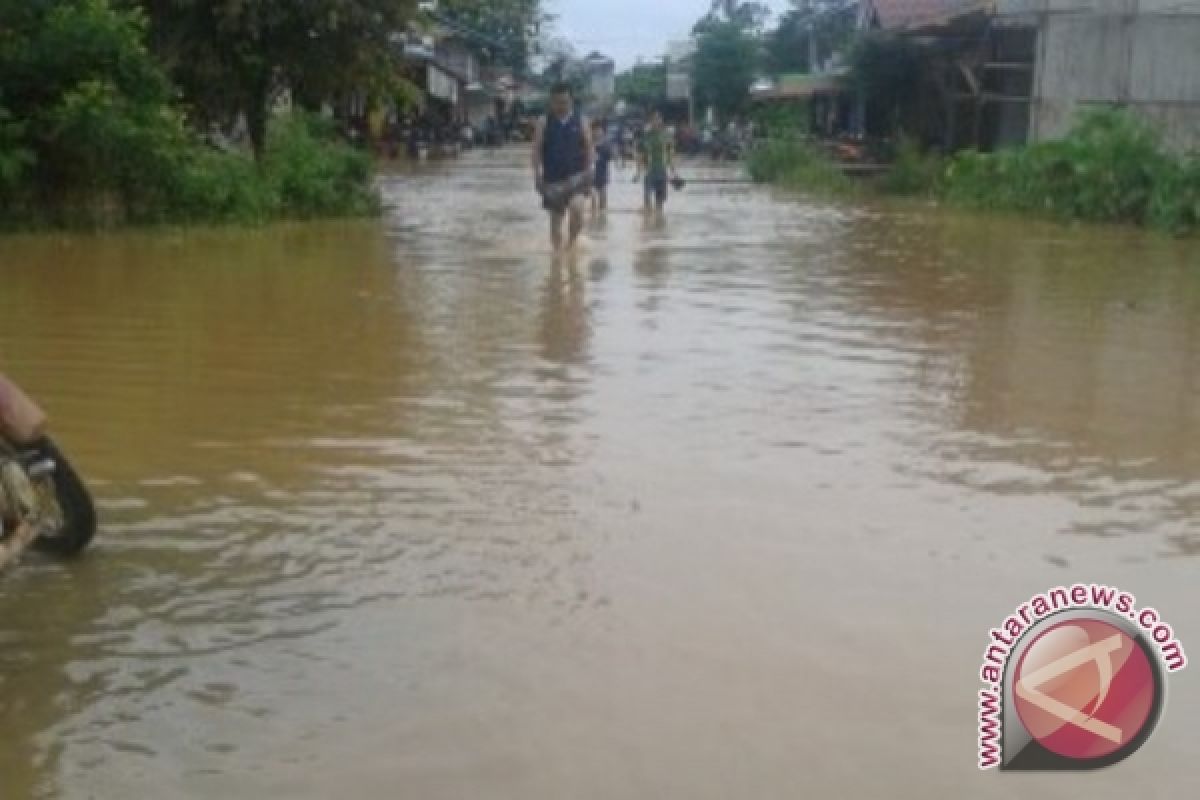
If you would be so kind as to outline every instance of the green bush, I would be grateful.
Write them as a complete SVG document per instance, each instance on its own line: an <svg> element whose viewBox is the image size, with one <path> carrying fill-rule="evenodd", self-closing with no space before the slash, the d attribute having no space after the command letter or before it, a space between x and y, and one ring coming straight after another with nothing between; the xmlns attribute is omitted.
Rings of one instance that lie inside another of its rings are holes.
<svg viewBox="0 0 1200 800"><path fill-rule="evenodd" d="M757 107L750 115L756 127L766 131L766 135L772 138L793 138L811 133L811 112L809 104L805 103L770 104Z"/></svg>
<svg viewBox="0 0 1200 800"><path fill-rule="evenodd" d="M769 182L806 190L838 194L849 192L853 184L830 158L812 143L799 138L773 138L756 143L747 155L747 169L751 179L757 182Z"/></svg>
<svg viewBox="0 0 1200 800"><path fill-rule="evenodd" d="M258 164L247 151L222 152L193 143L170 162L170 174L165 177L157 214L139 215L138 221L215 222L260 223L276 218L305 218L336 216L359 216L378 213L381 204L373 185L370 157L338 140L332 121L309 115L291 115L271 120L266 151Z"/></svg>
<svg viewBox="0 0 1200 800"><path fill-rule="evenodd" d="M947 160L933 154L923 154L915 141L902 139L894 155L891 171L874 186L888 194L933 196L958 205L983 209L1031 212L1064 219L1146 225L1177 234L1200 232L1200 155L1182 159L1164 150L1157 135L1147 124L1126 112L1106 109L1083 113L1067 138L985 154L967 151ZM747 166L752 180L838 193L850 190L854 185L821 150L797 135L759 142L748 155Z"/></svg>
<svg viewBox="0 0 1200 800"><path fill-rule="evenodd" d="M304 217L372 214L379 210L379 199L371 182L372 164L369 156L338 140L333 121L319 116L298 114L277 120L270 130L263 165L264 178L278 196L282 214L294 217Z"/></svg>
<svg viewBox="0 0 1200 800"><path fill-rule="evenodd" d="M891 168L881 180L879 186L887 194L915 196L920 195L935 195L941 190L945 171L945 165L943 159L935 154L923 153L917 141L908 137L903 137L897 149Z"/></svg>
<svg viewBox="0 0 1200 800"><path fill-rule="evenodd" d="M378 210L379 202L372 185L370 159L338 140L331 121L299 115L275 119L261 164L243 152L218 152L201 143L173 103L173 90L162 69L145 46L146 24L142 13L115 7L105 0L58 0L53 3L19 3L2 0L5 24L0 30L0 86L5 91L0 108L0 224L24 226L178 222L261 222L272 218L367 214Z"/></svg>
<svg viewBox="0 0 1200 800"><path fill-rule="evenodd" d="M22 184L25 175L35 162L34 152L24 145L25 126L13 119L12 113L0 105L0 199L14 191Z"/></svg>
<svg viewBox="0 0 1200 800"><path fill-rule="evenodd" d="M182 123L169 109L170 85L143 43L146 22L140 13L113 10L104 0L65 0L50 4L29 4L11 14L15 35L0 52L0 71L8 96L21 101L9 106L14 115L24 121L24 145L36 154L35 176L39 189L49 193L71 194L80 192L125 190L133 179L145 174L147 154L156 154L163 144L181 139Z"/></svg>
<svg viewBox="0 0 1200 800"><path fill-rule="evenodd" d="M62 95L60 102L42 114L40 124L45 126L41 172L48 185L67 192L72 190L114 192L129 206L141 206L157 197L163 183L190 144L181 118L165 106L140 105L121 92L113 83L103 80L86 80Z"/></svg>
<svg viewBox="0 0 1200 800"><path fill-rule="evenodd" d="M188 222L233 222L245 224L262 223L280 215L281 205L278 196L262 177L258 166L249 154L225 153L196 146L190 150L177 166L176 172L172 175L161 221Z"/></svg>
<svg viewBox="0 0 1200 800"><path fill-rule="evenodd" d="M1165 152L1153 131L1141 121L1122 111L1098 110L1082 114L1074 130L1064 139L1044 142L991 154L963 153L953 159L946 172L945 196L952 202L974 207L1039 212L1066 219L1136 223L1184 231L1196 227L1196 198L1200 187L1194 162L1188 165Z"/></svg>
<svg viewBox="0 0 1200 800"><path fill-rule="evenodd" d="M1156 184L1150 202L1150 223L1155 227L1176 234L1183 234L1200 231L1200 156L1196 156L1164 171Z"/></svg>

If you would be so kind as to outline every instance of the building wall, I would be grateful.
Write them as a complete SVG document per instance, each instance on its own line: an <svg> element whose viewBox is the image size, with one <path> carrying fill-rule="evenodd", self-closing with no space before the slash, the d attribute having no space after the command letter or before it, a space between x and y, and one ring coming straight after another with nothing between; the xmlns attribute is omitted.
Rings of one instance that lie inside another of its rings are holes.
<svg viewBox="0 0 1200 800"><path fill-rule="evenodd" d="M431 63L427 68L427 93L432 97L440 99L457 106L459 101L459 83L455 78Z"/></svg>
<svg viewBox="0 0 1200 800"><path fill-rule="evenodd" d="M473 83L480 80L480 71L478 59L463 43L455 40L448 40L438 43L436 50L436 56L447 68L455 73L467 83Z"/></svg>
<svg viewBox="0 0 1200 800"><path fill-rule="evenodd" d="M614 69L610 66L592 68L590 76L590 93L596 102L603 103L610 101L615 96L615 78Z"/></svg>
<svg viewBox="0 0 1200 800"><path fill-rule="evenodd" d="M692 95L691 65L696 49L695 40L688 40L669 42L666 62L667 70L667 98L673 100L690 100Z"/></svg>
<svg viewBox="0 0 1200 800"><path fill-rule="evenodd" d="M1078 111L1089 106L1124 105L1157 124L1168 146L1180 151L1200 148L1200 0L1009 0L1000 4L999 14L1021 15L1040 28L1031 130L1031 139L1057 138L1068 132Z"/></svg>

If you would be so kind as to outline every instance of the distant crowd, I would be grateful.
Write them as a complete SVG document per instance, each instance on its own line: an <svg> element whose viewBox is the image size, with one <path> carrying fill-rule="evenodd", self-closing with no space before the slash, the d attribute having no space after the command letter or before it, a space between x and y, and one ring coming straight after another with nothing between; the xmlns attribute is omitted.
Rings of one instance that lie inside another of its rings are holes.
<svg viewBox="0 0 1200 800"><path fill-rule="evenodd" d="M347 138L361 146L373 146L380 156L394 159L405 157L411 160L459 155L462 151L478 147L499 147L506 144L531 141L539 116L489 115L480 124L425 113L416 115L390 115L380 118L358 117L345 122ZM718 160L740 159L755 136L759 134L752 123L732 121L724 126L667 124L666 134L676 153L690 157L709 156ZM621 164L634 160L648 126L647 119L634 114L619 118L600 118L594 121L612 146L614 158Z"/></svg>

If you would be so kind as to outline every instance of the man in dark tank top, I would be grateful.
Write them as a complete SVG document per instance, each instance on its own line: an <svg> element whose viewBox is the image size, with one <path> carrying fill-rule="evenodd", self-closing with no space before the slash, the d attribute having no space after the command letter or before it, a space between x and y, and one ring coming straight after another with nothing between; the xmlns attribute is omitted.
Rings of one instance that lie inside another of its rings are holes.
<svg viewBox="0 0 1200 800"><path fill-rule="evenodd" d="M548 115L539 123L534 140L532 159L536 189L543 199L543 207L550 213L552 242L556 251L563 246L563 218L569 215L568 247L574 245L583 227L586 202L593 188L594 148L587 124L575 110L570 85L560 83L552 88Z"/></svg>

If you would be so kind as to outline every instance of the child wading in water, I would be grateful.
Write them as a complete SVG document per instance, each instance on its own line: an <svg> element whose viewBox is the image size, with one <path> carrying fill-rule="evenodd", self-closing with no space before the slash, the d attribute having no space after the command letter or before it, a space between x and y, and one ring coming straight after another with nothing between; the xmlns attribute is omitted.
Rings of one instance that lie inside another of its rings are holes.
<svg viewBox="0 0 1200 800"><path fill-rule="evenodd" d="M592 196L592 212L607 210L607 189L610 182L610 167L614 154L613 146L607 137L604 126L598 122L593 125L593 140L595 144L594 179L594 188Z"/></svg>
<svg viewBox="0 0 1200 800"><path fill-rule="evenodd" d="M645 208L647 212L655 209L661 216L668 197L669 177L675 180L677 186L682 184L675 169L673 147L665 129L661 112L655 110L650 117L650 126L643 136L639 153L637 182L644 172L644 186Z"/></svg>

